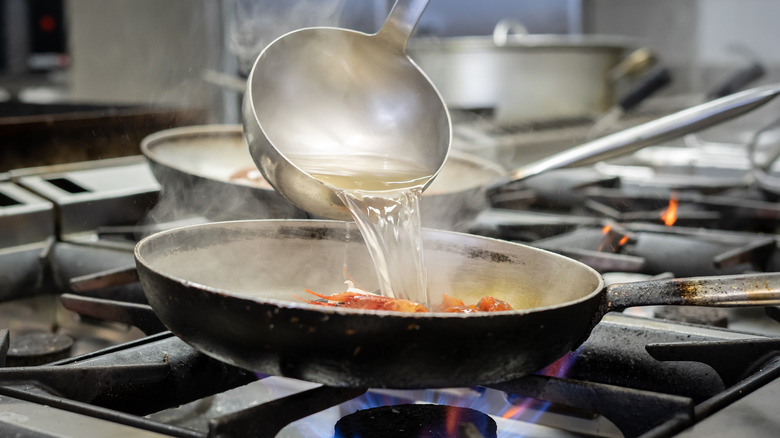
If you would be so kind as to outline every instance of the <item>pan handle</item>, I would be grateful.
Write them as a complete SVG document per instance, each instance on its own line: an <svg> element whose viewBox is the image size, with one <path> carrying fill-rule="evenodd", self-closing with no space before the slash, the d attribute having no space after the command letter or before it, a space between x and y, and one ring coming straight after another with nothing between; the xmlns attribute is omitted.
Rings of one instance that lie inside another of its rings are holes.
<svg viewBox="0 0 780 438"><path fill-rule="evenodd" d="M740 69L723 83L719 85L713 90L707 94L707 100L711 100L731 94L742 89L750 83L762 78L767 72L759 62L755 61L747 67Z"/></svg>
<svg viewBox="0 0 780 438"><path fill-rule="evenodd" d="M521 23L512 19L502 19L495 25L493 33L493 41L495 45L501 47L506 45L509 39L509 35L528 35L529 33L526 27Z"/></svg>
<svg viewBox="0 0 780 438"><path fill-rule="evenodd" d="M656 280L615 284L607 287L605 297L605 312L614 311L636 306L661 305L683 305L725 307L767 306L780 304L780 273L760 273L739 275L683 278L667 280Z"/></svg>
<svg viewBox="0 0 780 438"><path fill-rule="evenodd" d="M607 76L610 82L617 82L623 78L636 79L651 69L658 61L657 56L651 48L643 47L633 51L627 56L616 66L612 68Z"/></svg>
<svg viewBox="0 0 780 438"><path fill-rule="evenodd" d="M780 94L780 83L754 88L695 106L649 122L590 141L510 172L507 177L488 186L489 190L497 189L508 183L518 181L553 169L591 164L607 159L633 152L647 146L679 137L714 125L746 113L767 103Z"/></svg>

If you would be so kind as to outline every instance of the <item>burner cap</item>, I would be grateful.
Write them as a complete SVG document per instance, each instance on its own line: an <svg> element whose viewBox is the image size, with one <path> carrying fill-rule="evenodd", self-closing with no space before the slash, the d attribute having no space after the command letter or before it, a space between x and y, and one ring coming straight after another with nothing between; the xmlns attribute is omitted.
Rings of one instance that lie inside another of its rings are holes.
<svg viewBox="0 0 780 438"><path fill-rule="evenodd" d="M47 333L30 333L11 337L7 354L6 366L34 366L49 363L67 357L74 342L70 336Z"/></svg>
<svg viewBox="0 0 780 438"><path fill-rule="evenodd" d="M362 410L342 417L335 425L335 438L383 438L387 437L400 438L409 437L452 438L461 436L461 428L468 424L472 424L482 436L488 438L497 438L497 426L494 420L486 414L476 410L467 408L430 404L407 404L401 405L386 406Z"/></svg>

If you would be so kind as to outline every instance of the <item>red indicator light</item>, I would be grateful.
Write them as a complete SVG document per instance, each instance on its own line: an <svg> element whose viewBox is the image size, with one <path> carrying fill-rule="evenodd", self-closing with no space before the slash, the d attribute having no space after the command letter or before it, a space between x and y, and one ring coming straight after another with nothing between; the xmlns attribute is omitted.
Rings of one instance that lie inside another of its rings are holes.
<svg viewBox="0 0 780 438"><path fill-rule="evenodd" d="M57 22L56 22L55 18L50 15L44 15L40 17L38 24L40 30L47 32L51 32L55 30L57 26Z"/></svg>

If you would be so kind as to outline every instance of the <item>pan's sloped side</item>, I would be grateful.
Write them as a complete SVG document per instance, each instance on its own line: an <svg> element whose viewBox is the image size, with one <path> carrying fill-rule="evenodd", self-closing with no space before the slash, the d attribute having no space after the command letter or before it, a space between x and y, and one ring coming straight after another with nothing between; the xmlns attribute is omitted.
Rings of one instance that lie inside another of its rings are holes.
<svg viewBox="0 0 780 438"><path fill-rule="evenodd" d="M204 125L175 128L158 132L144 138L140 149L148 160L153 174L163 188L161 205L154 211L160 220L174 220L183 214L200 215L212 220L283 219L308 218L308 214L291 203L269 185L255 185L237 181L230 176L256 167L246 145L240 125ZM468 154L452 151L445 165L423 196L422 219L427 228L462 229L488 204L483 187L505 175L505 171L496 164Z"/></svg>
<svg viewBox="0 0 780 438"><path fill-rule="evenodd" d="M275 218L305 218L306 214L290 204L277 193L272 190L255 188L235 183L223 182L191 174L152 160L149 165L155 177L162 187L162 200L170 209L168 214L189 214L200 215L212 220L229 220Z"/></svg>
<svg viewBox="0 0 780 438"><path fill-rule="evenodd" d="M475 315L429 314L409 314L335 309L276 299L271 294L252 296L202 284L214 279L202 277L196 282L181 278L193 270L214 270L215 283L231 282L230 277L251 275L266 265L270 271L320 252L319 245L336 254L344 245L362 247L343 233L343 224L320 221L257 221L242 223L211 224L161 233L142 242L137 250L139 277L150 304L168 328L199 350L218 359L254 371L317 382L333 386L407 388L452 387L494 383L523 376L548 365L578 345L591 328L591 319L603 297L600 277L579 263L531 248L472 236L430 231L426 235L426 256L435 286L451 287L442 283L445 276L467 290L471 284L485 284L504 299L518 293L537 296L516 298L516 302L543 303L543 308ZM258 248L256 261L244 256L246 263L218 265L226 257L218 248L231 245L234 252L243 244ZM195 267L171 276L171 266L188 259ZM488 283L480 275L486 268L490 277L503 270L507 278ZM294 253L275 253L272 241L278 239ZM361 278L366 268L352 262L355 277ZM335 276L326 260L319 260L325 275ZM211 267L201 264L204 253L214 257ZM272 287L273 279L261 275L255 278L268 282L264 287ZM525 275L546 265L550 272ZM459 261L473 265L473 269L458 266ZM311 266L296 270L303 277ZM527 284L522 284L515 280L527 275ZM440 272L450 266L459 273ZM287 280L297 289L295 277ZM494 290L500 284L508 290ZM365 257L362 248L357 257Z"/></svg>
<svg viewBox="0 0 780 438"><path fill-rule="evenodd" d="M463 320L459 318L422 318L333 313L275 306L204 291L166 278L142 273L142 284L152 306L166 326L179 337L204 353L228 363L257 372L294 378L335 386L405 388L456 387L495 383L523 376L543 368L578 346L579 340L591 329L588 319L581 316L594 313L590 301L573 306L523 315L499 315Z"/></svg>
<svg viewBox="0 0 780 438"><path fill-rule="evenodd" d="M175 128L159 132L146 137L141 144L141 151L148 160L153 174L162 187L162 200L157 212L166 220L177 219L176 215L185 214L201 215L211 220L262 219L273 218L306 218L306 213L295 207L270 187L261 187L231 180L231 176L254 166L239 125L204 125Z"/></svg>

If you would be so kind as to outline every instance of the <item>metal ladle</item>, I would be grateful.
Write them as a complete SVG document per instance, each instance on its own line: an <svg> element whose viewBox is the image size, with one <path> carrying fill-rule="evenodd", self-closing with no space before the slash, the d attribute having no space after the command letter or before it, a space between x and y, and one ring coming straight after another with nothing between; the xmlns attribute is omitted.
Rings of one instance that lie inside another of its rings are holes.
<svg viewBox="0 0 780 438"><path fill-rule="evenodd" d="M334 219L351 220L351 216L332 187L315 178L303 165L300 157L337 163L351 156L375 156L362 170L369 175L381 171L385 159L402 159L425 169L426 175L432 175L425 187L433 180L448 155L451 139L451 123L447 107L435 87L405 53L406 44L429 0L398 0L376 35L343 29L322 27L301 29L282 36L265 48L256 60L248 79L242 112L244 132L253 159L268 182L280 193L302 209L316 216Z"/></svg>

